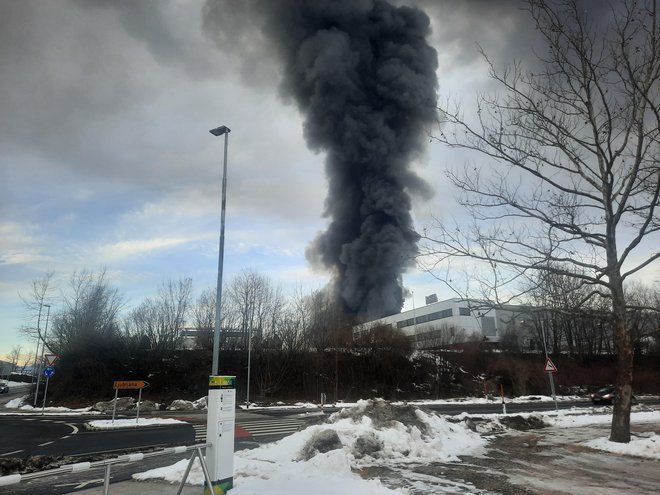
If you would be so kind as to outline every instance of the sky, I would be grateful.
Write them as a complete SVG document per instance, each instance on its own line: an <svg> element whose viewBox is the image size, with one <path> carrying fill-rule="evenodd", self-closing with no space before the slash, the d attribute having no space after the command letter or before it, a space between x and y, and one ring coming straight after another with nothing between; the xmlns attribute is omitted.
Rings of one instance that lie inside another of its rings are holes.
<svg viewBox="0 0 660 495"><path fill-rule="evenodd" d="M73 271L106 269L110 284L118 289L129 309L155 293L165 280L192 277L196 293L216 283L223 138L216 138L207 131L220 125L229 126L228 181L224 276L226 281L246 267L258 270L286 291L321 289L330 277L306 260L306 248L329 223L323 212L328 188L324 153L308 149L304 134L304 117L281 88L283 65L260 29L259 18L241 2L226 0L139 0L128 2L105 0L0 0L0 150L0 358L18 344L27 350L33 345L22 337L19 328L28 323L20 295L27 296L34 280L54 271L53 286L63 288ZM533 27L517 1L400 1L396 4L416 5L425 10L431 21L430 45L437 51L438 98L473 98L477 91L488 87L487 69L477 52L477 42L499 61L527 54L535 39ZM412 219L419 232L435 218L458 213L444 175L446 166L464 161L463 155L432 142L410 163L411 170L430 185L431 194L412 196ZM422 269L413 267L402 278L408 292L404 308L422 304L425 295L436 293L441 300L455 295Z"/></svg>

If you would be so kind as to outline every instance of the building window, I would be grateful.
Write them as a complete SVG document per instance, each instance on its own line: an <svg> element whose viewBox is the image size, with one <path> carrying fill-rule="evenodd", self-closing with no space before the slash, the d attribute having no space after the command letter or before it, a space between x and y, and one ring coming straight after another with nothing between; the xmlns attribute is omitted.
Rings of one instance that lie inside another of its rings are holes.
<svg viewBox="0 0 660 495"><path fill-rule="evenodd" d="M481 318L482 326L482 334L485 336L496 336L497 334L495 322L495 317L485 317L485 316Z"/></svg>
<svg viewBox="0 0 660 495"><path fill-rule="evenodd" d="M462 316L470 316L471 313L469 308L459 307L459 315Z"/></svg>

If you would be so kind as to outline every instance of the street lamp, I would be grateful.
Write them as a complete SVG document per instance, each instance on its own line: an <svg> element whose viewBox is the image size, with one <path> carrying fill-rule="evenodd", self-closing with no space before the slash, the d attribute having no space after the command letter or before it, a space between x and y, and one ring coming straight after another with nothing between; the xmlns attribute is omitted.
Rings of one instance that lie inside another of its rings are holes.
<svg viewBox="0 0 660 495"><path fill-rule="evenodd" d="M221 205L221 222L219 244L219 254L217 278L216 303L216 308L213 343L212 370L212 376L218 376L219 355L220 343L221 320L222 283L224 256L225 215L226 205L227 169L228 135L231 131L227 126L223 125L209 131L212 134L217 137L225 135L224 146L223 175L222 182Z"/></svg>
<svg viewBox="0 0 660 495"><path fill-rule="evenodd" d="M233 487L233 458L235 447L234 435L235 425L235 376L218 376L218 368L220 345L221 319L222 284L224 253L224 240L227 178L227 157L229 128L223 125L208 132L218 137L224 135L224 154L221 205L221 220L216 298L216 307L213 346L212 375L209 379L209 390L207 404L207 435L210 445L206 450L206 459L202 463L202 468L207 463L211 486L205 487L204 493L225 493Z"/></svg>
<svg viewBox="0 0 660 495"><path fill-rule="evenodd" d="M37 383L35 392L34 403L34 407L36 407L38 396L40 384L41 370L43 359L43 355L45 351L45 341L47 332L49 315L51 305L42 303L40 307L38 323L38 335L39 339L37 343L37 355L39 359L38 364L35 361L35 365L37 368ZM39 326L40 324L40 319L42 307L48 307L47 312L44 335L42 339ZM42 345L41 354L39 354L39 345L42 340L41 347Z"/></svg>

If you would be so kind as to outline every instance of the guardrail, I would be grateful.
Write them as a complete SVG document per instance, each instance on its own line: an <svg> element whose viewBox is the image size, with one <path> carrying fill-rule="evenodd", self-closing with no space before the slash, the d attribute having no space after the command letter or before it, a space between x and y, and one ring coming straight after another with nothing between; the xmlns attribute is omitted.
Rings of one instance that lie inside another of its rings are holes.
<svg viewBox="0 0 660 495"><path fill-rule="evenodd" d="M98 461L88 462L83 462L62 466L58 468L30 473L4 476L0 476L0 487L13 485L22 482L54 475L83 472L92 469L105 468L104 485L104 495L109 495L111 465L120 464L127 464L158 456L181 454L190 451L194 451L190 459L183 478L176 495L180 495L192 467L195 457L199 457L203 472L208 486L212 485L205 459L202 453L202 449L210 447L211 443L205 443L188 446L178 446L152 452L127 454L115 458Z"/></svg>

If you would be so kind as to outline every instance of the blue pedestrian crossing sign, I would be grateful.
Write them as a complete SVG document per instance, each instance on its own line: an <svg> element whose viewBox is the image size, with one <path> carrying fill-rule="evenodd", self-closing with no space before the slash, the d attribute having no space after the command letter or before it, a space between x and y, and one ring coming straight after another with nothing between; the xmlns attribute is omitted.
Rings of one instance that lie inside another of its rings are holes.
<svg viewBox="0 0 660 495"><path fill-rule="evenodd" d="M55 367L49 366L44 369L44 376L49 377L53 376L55 373L55 369L53 368Z"/></svg>

